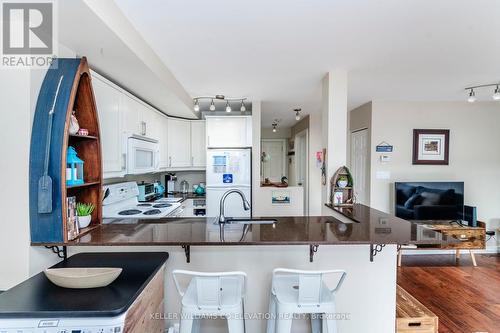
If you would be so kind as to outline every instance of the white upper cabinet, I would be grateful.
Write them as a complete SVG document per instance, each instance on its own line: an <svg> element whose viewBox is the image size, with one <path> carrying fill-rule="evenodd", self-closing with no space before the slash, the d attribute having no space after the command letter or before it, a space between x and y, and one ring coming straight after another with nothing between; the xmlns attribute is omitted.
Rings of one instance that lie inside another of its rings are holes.
<svg viewBox="0 0 500 333"><path fill-rule="evenodd" d="M132 98L128 95L122 92L121 99L121 104L120 102L122 117L122 124L123 131L129 133L133 134L142 135L143 130L140 125L139 116L139 109L140 103L136 100Z"/></svg>
<svg viewBox="0 0 500 333"><path fill-rule="evenodd" d="M207 147L212 148L246 147L252 147L252 124L250 116L206 116L206 129Z"/></svg>
<svg viewBox="0 0 500 333"><path fill-rule="evenodd" d="M158 119L160 135L159 134L160 155L159 162L159 166L160 170L164 170L169 168L169 164L168 141L168 118L165 116L158 115L159 119Z"/></svg>
<svg viewBox="0 0 500 333"><path fill-rule="evenodd" d="M125 173L125 157L122 148L122 130L120 125L122 116L120 108L120 100L122 93L98 77L93 75L92 81L100 125L103 163L103 174L104 178L117 177L122 177Z"/></svg>
<svg viewBox="0 0 500 333"><path fill-rule="evenodd" d="M191 167L191 134L190 121L181 119L168 118L168 126L167 130L168 144L168 151L169 159L168 164L170 168Z"/></svg>
<svg viewBox="0 0 500 333"><path fill-rule="evenodd" d="M191 166L195 168L202 168L206 167L206 141L205 121L201 120L197 121L191 121Z"/></svg>

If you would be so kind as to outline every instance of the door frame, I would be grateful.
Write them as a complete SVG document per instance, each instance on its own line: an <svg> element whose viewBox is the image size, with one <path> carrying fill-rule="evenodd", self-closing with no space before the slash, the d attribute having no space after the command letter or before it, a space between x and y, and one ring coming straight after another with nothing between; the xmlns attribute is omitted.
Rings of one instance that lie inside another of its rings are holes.
<svg viewBox="0 0 500 333"><path fill-rule="evenodd" d="M299 171L297 171L299 163L299 159L297 157L299 156L298 151L297 138L303 138L304 142L305 150L304 159L305 171L303 188L304 196L304 216L309 216L309 158L308 160L309 152L309 129L307 128L295 134L294 138L295 162L295 170L297 176Z"/></svg>
<svg viewBox="0 0 500 333"><path fill-rule="evenodd" d="M287 139L261 139L261 152L263 152L263 143L266 142L281 142L282 144L282 149L283 153L282 158L282 174L287 176L288 179L288 175L287 156ZM262 182L264 179L264 169L262 166L263 162L261 162L261 174Z"/></svg>

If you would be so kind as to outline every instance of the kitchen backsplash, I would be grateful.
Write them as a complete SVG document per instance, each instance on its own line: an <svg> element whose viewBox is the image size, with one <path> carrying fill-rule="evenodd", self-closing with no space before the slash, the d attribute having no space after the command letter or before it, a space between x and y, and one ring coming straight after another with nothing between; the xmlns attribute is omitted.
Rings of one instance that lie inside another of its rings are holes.
<svg viewBox="0 0 500 333"><path fill-rule="evenodd" d="M166 172L162 173L139 175L128 175L123 178L116 178L104 179L104 185L130 181L143 182L141 181L150 182L160 180L163 185L165 185L165 178ZM206 177L205 171L179 171L174 173L178 178L176 186L176 190L178 190L180 182L185 179L189 184L191 189L194 184L205 183Z"/></svg>

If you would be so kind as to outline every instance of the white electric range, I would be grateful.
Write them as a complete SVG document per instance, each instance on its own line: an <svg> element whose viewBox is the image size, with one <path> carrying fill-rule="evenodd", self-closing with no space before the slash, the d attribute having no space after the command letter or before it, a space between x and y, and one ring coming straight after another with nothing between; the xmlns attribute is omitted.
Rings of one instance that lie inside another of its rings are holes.
<svg viewBox="0 0 500 333"><path fill-rule="evenodd" d="M103 200L103 219L155 219L165 217L174 216L176 210L182 205L178 202L170 202L160 199L156 201L146 202L139 202L138 199L139 192L137 183L133 182L126 182L103 186L104 199Z"/></svg>

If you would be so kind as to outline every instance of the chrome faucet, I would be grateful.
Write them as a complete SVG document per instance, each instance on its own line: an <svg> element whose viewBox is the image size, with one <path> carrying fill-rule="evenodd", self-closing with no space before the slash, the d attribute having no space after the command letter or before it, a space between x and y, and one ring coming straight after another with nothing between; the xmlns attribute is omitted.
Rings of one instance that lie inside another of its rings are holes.
<svg viewBox="0 0 500 333"><path fill-rule="evenodd" d="M235 193L239 194L243 202L243 206L244 210L248 211L251 207L244 194L241 190L233 189L229 190L223 194L220 201L220 205L219 224L226 223L226 217L224 212L225 210L225 201L228 196L233 193Z"/></svg>

